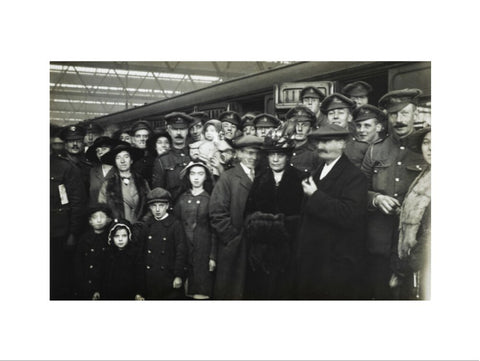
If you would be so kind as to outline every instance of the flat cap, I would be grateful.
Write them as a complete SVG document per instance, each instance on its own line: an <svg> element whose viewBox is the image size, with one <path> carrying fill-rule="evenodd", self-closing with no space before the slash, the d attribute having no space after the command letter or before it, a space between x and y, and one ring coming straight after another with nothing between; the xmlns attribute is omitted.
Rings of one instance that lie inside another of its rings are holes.
<svg viewBox="0 0 480 361"><path fill-rule="evenodd" d="M59 136L61 139L65 141L70 140L79 140L79 139L83 140L86 134L85 128L79 125L71 125L65 127L61 129Z"/></svg>
<svg viewBox="0 0 480 361"><path fill-rule="evenodd" d="M166 203L171 202L172 198L170 192L161 187L157 187L153 189L147 194L147 204L149 204L157 202L161 202Z"/></svg>
<svg viewBox="0 0 480 361"><path fill-rule="evenodd" d="M242 136L233 140L233 146L238 149L239 148L250 147L259 148L261 147L263 143L263 139L259 137L252 135L242 135Z"/></svg>
<svg viewBox="0 0 480 361"><path fill-rule="evenodd" d="M353 121L356 122L364 121L364 120L376 118L378 122L382 122L385 118L385 113L381 110L378 108L374 106L369 104L365 104L357 108L353 111Z"/></svg>
<svg viewBox="0 0 480 361"><path fill-rule="evenodd" d="M371 85L363 81L358 81L347 84L345 87L342 88L341 93L345 95L350 97L353 96L367 96L371 93L372 89Z"/></svg>
<svg viewBox="0 0 480 361"><path fill-rule="evenodd" d="M189 125L192 126L200 122L203 124L209 120L210 118L210 117L207 112L193 112L189 114L191 117L195 119L195 121L194 122Z"/></svg>
<svg viewBox="0 0 480 361"><path fill-rule="evenodd" d="M383 109L386 109L388 113L394 113L399 111L409 104L418 105L418 97L424 93L420 89L412 88L407 88L400 90L396 90L389 92L381 97L378 103L379 107Z"/></svg>
<svg viewBox="0 0 480 361"><path fill-rule="evenodd" d="M237 112L231 111L227 111L220 114L219 119L222 122L228 122L238 127L239 127L241 122L241 118L239 114Z"/></svg>
<svg viewBox="0 0 480 361"><path fill-rule="evenodd" d="M265 127L278 127L281 123L281 121L272 115L264 113L263 113L256 116L253 121L254 125L256 128Z"/></svg>
<svg viewBox="0 0 480 361"><path fill-rule="evenodd" d="M427 134L431 132L431 127L426 127L418 130L409 135L406 140L406 146L413 151L417 153L422 153L422 143L424 138Z"/></svg>
<svg viewBox="0 0 480 361"><path fill-rule="evenodd" d="M334 93L329 96L325 98L321 105L320 109L322 113L327 114L330 110L346 108L353 110L355 107L356 103L350 99L343 95L339 93Z"/></svg>
<svg viewBox="0 0 480 361"><path fill-rule="evenodd" d="M197 121L196 119L185 113L181 112L175 112L165 115L165 119L168 125L175 129L182 129L189 128L191 124Z"/></svg>
<svg viewBox="0 0 480 361"><path fill-rule="evenodd" d="M103 134L104 132L104 128L97 124L93 123L89 123L85 128L87 133Z"/></svg>
<svg viewBox="0 0 480 361"><path fill-rule="evenodd" d="M319 140L343 139L345 139L351 133L346 129L335 124L326 124L328 125L323 125L318 128L308 135L308 138Z"/></svg>
<svg viewBox="0 0 480 361"><path fill-rule="evenodd" d="M286 112L286 119L294 119L297 121L309 121L312 125L316 120L316 115L307 107L302 105L298 105Z"/></svg>
<svg viewBox="0 0 480 361"><path fill-rule="evenodd" d="M325 99L325 95L320 90L315 87L311 86L306 86L308 87L303 88L300 93L300 98L301 102L304 98L316 98L320 99L320 102L324 100Z"/></svg>
<svg viewBox="0 0 480 361"><path fill-rule="evenodd" d="M137 148L132 147L129 143L125 142L119 141L119 143L101 157L101 162L105 164L115 165L115 161L116 155L123 151L129 152L131 158L134 162L139 159L144 155L144 150Z"/></svg>
<svg viewBox="0 0 480 361"><path fill-rule="evenodd" d="M152 133L153 132L149 122L145 120L138 120L132 124L132 126L130 130L130 134L133 135L134 135L136 131L141 130L146 130L150 132L148 133Z"/></svg>

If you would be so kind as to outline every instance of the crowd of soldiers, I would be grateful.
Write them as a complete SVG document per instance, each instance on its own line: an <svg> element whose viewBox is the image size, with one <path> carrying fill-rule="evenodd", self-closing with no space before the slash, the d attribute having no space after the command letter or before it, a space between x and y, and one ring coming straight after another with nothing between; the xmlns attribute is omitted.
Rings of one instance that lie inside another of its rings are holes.
<svg viewBox="0 0 480 361"><path fill-rule="evenodd" d="M252 112L241 115L233 111L222 112L217 120L202 112L167 114L165 129L153 130L149 122L142 120L107 137L96 124L79 124L51 130L50 248L51 262L51 299L107 299L108 282L131 283L133 291L126 299L381 299L428 299L429 286L430 144L430 124L417 124L419 89L394 90L382 96L376 106L369 104L370 84L357 81L328 96L313 86L302 89L299 104L288 111L282 120L271 114ZM127 249L112 238L122 226L132 247L132 267L122 262L122 269L106 266L109 248ZM411 215L408 207L403 204L406 197L415 198L420 183L422 201L420 214ZM156 251L168 254L167 258L151 258ZM100 213L103 217L96 233L95 217ZM152 261L161 264L154 278ZM95 286L82 293L82 283ZM157 290L152 282L166 284ZM124 299L119 294L108 299Z"/></svg>

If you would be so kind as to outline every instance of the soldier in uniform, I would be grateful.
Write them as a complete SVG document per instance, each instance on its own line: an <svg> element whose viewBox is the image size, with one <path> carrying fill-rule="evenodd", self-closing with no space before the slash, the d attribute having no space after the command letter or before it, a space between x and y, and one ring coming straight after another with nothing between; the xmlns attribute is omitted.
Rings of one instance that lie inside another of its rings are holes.
<svg viewBox="0 0 480 361"><path fill-rule="evenodd" d="M165 116L167 123L167 131L172 140L172 146L170 150L157 158L154 163L152 178L152 188L160 187L165 189L170 192L174 203L183 190L181 189L180 174L181 170L191 161L189 154L189 146L186 144L189 126L194 120L191 116L180 112L174 112Z"/></svg>
<svg viewBox="0 0 480 361"><path fill-rule="evenodd" d="M304 175L304 177L308 177L313 170L318 167L320 160L312 143L307 138L311 132L316 120L315 114L308 108L302 105L299 105L287 111L286 116L287 122L291 122L295 125L293 137L295 146L290 161L290 165L301 171Z"/></svg>
<svg viewBox="0 0 480 361"><path fill-rule="evenodd" d="M369 145L380 141L380 134L382 133L385 114L379 109L372 105L366 104L356 108L353 112L353 122L355 126L355 134L347 144L346 154L352 163L360 169L365 154Z"/></svg>
<svg viewBox="0 0 480 361"><path fill-rule="evenodd" d="M281 121L275 117L269 114L263 113L258 115L254 118L253 123L256 129L256 136L264 139L268 133L274 130L281 125Z"/></svg>
<svg viewBox="0 0 480 361"><path fill-rule="evenodd" d="M349 98L356 103L357 106L361 106L367 104L369 100L368 97L370 93L374 90L372 89L371 85L363 81L357 81L348 84L342 88L341 93Z"/></svg>
<svg viewBox="0 0 480 361"><path fill-rule="evenodd" d="M414 130L414 123L417 116L416 106L418 97L422 92L418 89L404 89L390 92L384 95L379 101L379 107L386 109L390 133L387 137L370 145L363 161L361 169L369 181L369 196L368 203L369 209L367 227L367 251L368 259L367 282L370 293L370 298L379 299L393 299L393 293L390 285L395 287L395 280L391 278L392 272L392 257L397 249L398 235L398 214L405 195L411 183L425 166L425 162L422 155L409 150L406 146L407 139Z"/></svg>
<svg viewBox="0 0 480 361"><path fill-rule="evenodd" d="M91 163L86 158L84 151L84 138L86 134L85 129L79 125L71 125L63 128L60 135L61 139L63 139L65 143L66 157L70 163L78 169L86 191L88 194L89 188Z"/></svg>
<svg viewBox="0 0 480 361"><path fill-rule="evenodd" d="M253 121L255 117L255 116L259 114L247 113L241 118L241 130L243 135L255 135L256 131L255 126Z"/></svg>
<svg viewBox="0 0 480 361"><path fill-rule="evenodd" d="M50 299L73 299L73 259L76 240L82 231L83 221L82 213L86 203L86 191L81 179L80 170L69 161L66 156L58 153L52 152L50 156Z"/></svg>
<svg viewBox="0 0 480 361"><path fill-rule="evenodd" d="M203 125L209 120L209 115L205 112L194 112L189 114L194 120L190 123L189 130L190 140L192 143L204 140L204 134L203 136L204 129Z"/></svg>
<svg viewBox="0 0 480 361"><path fill-rule="evenodd" d="M219 119L222 124L222 129L225 138L227 142L231 143L232 139L236 137L237 130L239 129L241 123L241 119L240 115L236 112L232 111L227 111L220 114Z"/></svg>
<svg viewBox="0 0 480 361"><path fill-rule="evenodd" d="M321 125L324 120L324 117L320 109L321 104L325 98L325 94L323 94L320 90L315 87L311 86L307 86L301 90L300 95L300 100L302 104L308 108L314 113L316 117L316 121L315 128Z"/></svg>

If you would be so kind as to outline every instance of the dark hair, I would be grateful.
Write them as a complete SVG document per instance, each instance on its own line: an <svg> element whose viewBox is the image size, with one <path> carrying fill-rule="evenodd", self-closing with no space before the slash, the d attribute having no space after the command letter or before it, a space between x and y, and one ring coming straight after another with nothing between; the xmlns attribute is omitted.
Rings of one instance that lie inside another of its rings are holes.
<svg viewBox="0 0 480 361"><path fill-rule="evenodd" d="M205 168L206 172L206 177L203 186L204 190L210 195L213 189L213 180L211 175L211 171L208 169L206 165L198 164L194 165L197 166L202 166ZM190 173L192 166L186 173L182 180L181 189L182 187L182 193L193 188L189 178ZM197 162L200 163L200 161Z"/></svg>
<svg viewBox="0 0 480 361"><path fill-rule="evenodd" d="M159 138L163 137L167 139L170 145L171 148L172 144L172 140L171 137L169 133L165 131L163 131L159 133L152 133L147 140L146 144L146 148L147 148L149 154L156 156L154 157L158 156L158 154L156 150L156 143Z"/></svg>

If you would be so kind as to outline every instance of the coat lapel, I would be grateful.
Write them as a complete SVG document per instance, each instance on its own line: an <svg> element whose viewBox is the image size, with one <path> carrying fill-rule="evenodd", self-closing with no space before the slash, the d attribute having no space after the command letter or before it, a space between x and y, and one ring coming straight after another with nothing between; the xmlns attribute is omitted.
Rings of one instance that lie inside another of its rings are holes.
<svg viewBox="0 0 480 361"><path fill-rule="evenodd" d="M343 154L327 175L321 180L319 180L320 175L323 168L323 164L319 167L319 171L316 179L318 180L317 185L318 189L325 190L331 188L332 184L333 186L342 173L345 167L347 159L345 155Z"/></svg>
<svg viewBox="0 0 480 361"><path fill-rule="evenodd" d="M248 190L251 188L252 182L245 172L240 164L238 164L235 169L235 175L238 179L241 186Z"/></svg>

